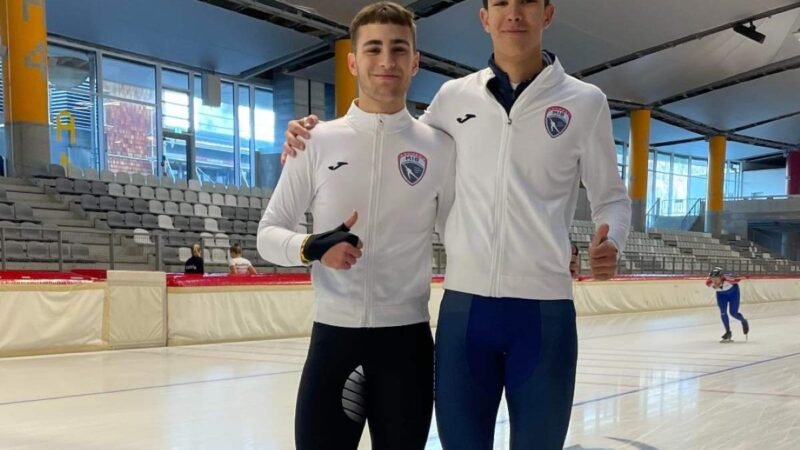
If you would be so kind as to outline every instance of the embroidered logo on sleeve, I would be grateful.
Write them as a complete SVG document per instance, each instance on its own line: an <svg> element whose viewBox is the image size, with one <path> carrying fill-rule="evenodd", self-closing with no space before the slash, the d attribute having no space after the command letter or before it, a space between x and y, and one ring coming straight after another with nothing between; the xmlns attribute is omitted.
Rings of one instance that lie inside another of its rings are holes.
<svg viewBox="0 0 800 450"><path fill-rule="evenodd" d="M551 138L555 138L563 134L569 126L572 115L567 109L559 106L552 106L547 109L545 116L545 127L547 132Z"/></svg>
<svg viewBox="0 0 800 450"><path fill-rule="evenodd" d="M402 177L409 185L413 186L419 183L425 175L427 166L427 158L423 155L417 152L410 151L401 153L398 157L398 163L400 172Z"/></svg>

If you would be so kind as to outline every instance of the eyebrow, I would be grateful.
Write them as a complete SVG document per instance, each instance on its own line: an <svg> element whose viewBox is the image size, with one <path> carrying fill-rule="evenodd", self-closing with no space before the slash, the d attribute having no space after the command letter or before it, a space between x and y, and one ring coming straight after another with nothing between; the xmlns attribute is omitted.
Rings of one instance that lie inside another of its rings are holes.
<svg viewBox="0 0 800 450"><path fill-rule="evenodd" d="M398 44L403 44L409 46L411 45L409 41L405 39L394 39L389 42L393 45ZM365 42L363 45L365 46L376 45L380 46L383 45L383 41L375 39L374 40L370 40Z"/></svg>

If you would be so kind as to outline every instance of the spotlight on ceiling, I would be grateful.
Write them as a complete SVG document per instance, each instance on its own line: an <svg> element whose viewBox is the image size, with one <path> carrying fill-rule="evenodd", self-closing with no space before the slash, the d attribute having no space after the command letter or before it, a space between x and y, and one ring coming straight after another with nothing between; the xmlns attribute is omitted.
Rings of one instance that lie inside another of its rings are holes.
<svg viewBox="0 0 800 450"><path fill-rule="evenodd" d="M735 25L733 28L734 31L748 38L761 44L763 44L767 36L757 31L755 26L752 21L749 24L749 25L742 23Z"/></svg>

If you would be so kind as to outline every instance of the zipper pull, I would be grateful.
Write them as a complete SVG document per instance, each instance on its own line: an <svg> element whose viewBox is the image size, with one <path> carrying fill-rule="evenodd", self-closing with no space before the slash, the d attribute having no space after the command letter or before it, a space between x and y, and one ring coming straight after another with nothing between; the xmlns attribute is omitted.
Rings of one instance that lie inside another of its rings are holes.
<svg viewBox="0 0 800 450"><path fill-rule="evenodd" d="M508 126L509 125L512 125L512 119L509 117L507 121Z"/></svg>

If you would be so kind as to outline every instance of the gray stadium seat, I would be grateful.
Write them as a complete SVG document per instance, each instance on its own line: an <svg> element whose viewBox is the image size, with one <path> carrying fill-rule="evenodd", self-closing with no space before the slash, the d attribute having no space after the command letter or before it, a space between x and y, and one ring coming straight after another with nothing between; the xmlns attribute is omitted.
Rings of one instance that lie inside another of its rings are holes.
<svg viewBox="0 0 800 450"><path fill-rule="evenodd" d="M148 230L153 229L158 229L160 228L159 224L159 220L157 215L149 214L143 214L141 219L142 227L143 228Z"/></svg>
<svg viewBox="0 0 800 450"><path fill-rule="evenodd" d="M131 183L138 186L145 186L146 184L145 176L142 174L137 173L131 175Z"/></svg>
<svg viewBox="0 0 800 450"><path fill-rule="evenodd" d="M248 234L247 227L247 223L243 221L239 220L235 220L233 223L233 227L234 233L239 234Z"/></svg>
<svg viewBox="0 0 800 450"><path fill-rule="evenodd" d="M40 242L32 241L27 243L27 254L29 259L36 260L50 260L50 253L48 244Z"/></svg>
<svg viewBox="0 0 800 450"><path fill-rule="evenodd" d="M72 260L83 261L88 261L92 259L90 253L89 247L85 245L81 244L72 244L70 249Z"/></svg>
<svg viewBox="0 0 800 450"><path fill-rule="evenodd" d="M62 244L60 252L59 251L59 247L57 242L52 242L48 244L51 258L56 259L54 260L62 259L63 261L67 261L71 260L70 246L66 244Z"/></svg>
<svg viewBox="0 0 800 450"><path fill-rule="evenodd" d="M224 205L221 209L223 217L229 220L232 220L236 218L236 208L225 206Z"/></svg>
<svg viewBox="0 0 800 450"><path fill-rule="evenodd" d="M188 181L188 189L196 191L201 191L202 189L202 184L199 180L193 179L189 180Z"/></svg>
<svg viewBox="0 0 800 450"><path fill-rule="evenodd" d="M212 204L212 200L210 194L206 192L198 192L199 203L207 205Z"/></svg>
<svg viewBox="0 0 800 450"><path fill-rule="evenodd" d="M100 174L100 181L107 182L115 182L116 178L115 174L107 170L103 170Z"/></svg>
<svg viewBox="0 0 800 450"><path fill-rule="evenodd" d="M157 200L149 200L149 212L153 214L164 214L164 208L162 202L161 202Z"/></svg>
<svg viewBox="0 0 800 450"><path fill-rule="evenodd" d="M158 227L162 229L171 230L175 228L171 217L166 215L162 215L158 216Z"/></svg>
<svg viewBox="0 0 800 450"><path fill-rule="evenodd" d="M133 239L135 243L142 245L154 245L150 238L150 234L146 228L137 228L133 230Z"/></svg>
<svg viewBox="0 0 800 450"><path fill-rule="evenodd" d="M178 189L172 189L168 192L170 192L170 200L174 202L179 203L185 201L184 195L182 190Z"/></svg>
<svg viewBox="0 0 800 450"><path fill-rule="evenodd" d="M55 187L57 192L63 194L70 194L74 193L74 185L73 181L65 178L56 179Z"/></svg>
<svg viewBox="0 0 800 450"><path fill-rule="evenodd" d="M74 181L74 192L77 194L88 194L92 192L91 182L86 180L79 179Z"/></svg>
<svg viewBox="0 0 800 450"><path fill-rule="evenodd" d="M241 187L234 185L228 185L227 188L226 192L235 196L237 196L243 194L243 190L247 189L249 192L249 189L243 186Z"/></svg>
<svg viewBox="0 0 800 450"><path fill-rule="evenodd" d="M109 211L107 214L107 223L109 227L114 228L125 228L125 218L124 214L114 211Z"/></svg>
<svg viewBox="0 0 800 450"><path fill-rule="evenodd" d="M131 184L131 179L130 174L123 172L117 172L115 176L116 176L116 179L117 183L124 185Z"/></svg>
<svg viewBox="0 0 800 450"><path fill-rule="evenodd" d="M178 216L174 218L174 225L176 229L185 230L189 230L190 226L189 218L184 216Z"/></svg>
<svg viewBox="0 0 800 450"><path fill-rule="evenodd" d="M48 173L51 177L67 177L65 168L60 165L56 164L50 164L49 168Z"/></svg>
<svg viewBox="0 0 800 450"><path fill-rule="evenodd" d="M59 231L55 229L47 229L47 227L43 226L42 233L42 239L46 241L58 241Z"/></svg>
<svg viewBox="0 0 800 450"><path fill-rule="evenodd" d="M219 206L224 206L225 204L225 198L223 194L217 193L213 193L211 196L211 204Z"/></svg>
<svg viewBox="0 0 800 450"><path fill-rule="evenodd" d="M194 204L199 203L199 200L197 192L193 191L187 191L189 190L185 191L184 192L185 201L191 204Z"/></svg>
<svg viewBox="0 0 800 450"><path fill-rule="evenodd" d="M115 198L108 196L101 196L99 199L99 209L105 211L112 211L117 210L117 202Z"/></svg>
<svg viewBox="0 0 800 450"><path fill-rule="evenodd" d="M243 221L249 220L249 209L241 208L237 208L236 211L235 218L238 220L245 220Z"/></svg>
<svg viewBox="0 0 800 450"><path fill-rule="evenodd" d="M184 262L179 258L178 247L164 247L163 250L162 257L165 262L169 264L181 264Z"/></svg>
<svg viewBox="0 0 800 450"><path fill-rule="evenodd" d="M0 203L0 220L15 220L14 208L10 205L2 203Z"/></svg>
<svg viewBox="0 0 800 450"><path fill-rule="evenodd" d="M219 219L218 221L218 225L221 232L228 233L228 234L233 233L233 222L229 220Z"/></svg>
<svg viewBox="0 0 800 450"><path fill-rule="evenodd" d="M149 186L141 186L139 190L140 190L140 197L147 200L151 200L156 198L155 196L155 192L153 188Z"/></svg>
<svg viewBox="0 0 800 450"><path fill-rule="evenodd" d="M116 203L116 211L125 213L126 212L134 212L134 204L132 200L128 198L122 197L118 197Z"/></svg>
<svg viewBox="0 0 800 450"><path fill-rule="evenodd" d="M202 204L195 204L194 207L194 215L200 217L207 217L208 215L208 210L206 205Z"/></svg>
<svg viewBox="0 0 800 450"><path fill-rule="evenodd" d="M180 260L180 261L184 262L190 258L191 258L192 254L191 253L191 249L188 247L180 247L178 250L178 256Z"/></svg>
<svg viewBox="0 0 800 450"><path fill-rule="evenodd" d="M250 207L249 197L241 195L237 197L237 207L241 207L246 208Z"/></svg>
<svg viewBox="0 0 800 450"><path fill-rule="evenodd" d="M179 207L177 203L171 201L167 201L165 202L164 203L164 214L171 215L179 215L180 213Z"/></svg>
<svg viewBox="0 0 800 450"><path fill-rule="evenodd" d="M124 187L124 194L126 197L133 198L140 198L140 192L139 187L131 184L126 184Z"/></svg>
<svg viewBox="0 0 800 450"><path fill-rule="evenodd" d="M217 247L224 248L229 248L231 244L230 245L230 240L228 235L224 233L218 233L216 234L215 235L215 243Z"/></svg>
<svg viewBox="0 0 800 450"><path fill-rule="evenodd" d="M0 221L0 226L4 231L6 239L18 239L20 236L20 232L18 224L5 220Z"/></svg>
<svg viewBox="0 0 800 450"><path fill-rule="evenodd" d="M179 211L180 215L187 216L193 216L194 214L194 209L193 205L189 203L184 202L179 204Z"/></svg>
<svg viewBox="0 0 800 450"><path fill-rule="evenodd" d="M211 218L208 218L204 219L204 228L206 231L213 232L215 233L220 232L217 221L215 219Z"/></svg>
<svg viewBox="0 0 800 450"><path fill-rule="evenodd" d="M260 198L256 197L250 197L249 206L251 208L255 208L261 210L264 205Z"/></svg>
<svg viewBox="0 0 800 450"><path fill-rule="evenodd" d="M88 169L84 169L84 178L91 181L95 181L98 180L98 174L96 170L91 168L86 168Z"/></svg>
<svg viewBox="0 0 800 450"><path fill-rule="evenodd" d="M225 204L226 206L237 207L238 205L236 196L235 196L231 194L226 194L224 198L225 200Z"/></svg>
<svg viewBox="0 0 800 450"><path fill-rule="evenodd" d="M252 234L254 235L258 233L258 231L259 223L257 222L256 222L251 221L247 222L247 232L248 234Z"/></svg>
<svg viewBox="0 0 800 450"><path fill-rule="evenodd" d="M33 209L29 205L22 203L15 203L14 208L14 213L17 220L32 221L39 221L34 218Z"/></svg>
<svg viewBox="0 0 800 450"><path fill-rule="evenodd" d="M149 213L150 209L148 200L137 198L133 200L133 211L141 214L145 213Z"/></svg>
<svg viewBox="0 0 800 450"><path fill-rule="evenodd" d="M91 193L98 196L103 195L108 195L109 191L108 190L108 186L106 183L99 181L91 181Z"/></svg>
<svg viewBox="0 0 800 450"><path fill-rule="evenodd" d="M27 259L25 251L25 247L22 242L14 241L6 241L4 250L2 249L5 254L7 259L19 260L23 260Z"/></svg>
<svg viewBox="0 0 800 450"><path fill-rule="evenodd" d="M211 252L211 263L224 264L228 262L227 257L225 250L218 248L214 248Z"/></svg>
<svg viewBox="0 0 800 450"><path fill-rule="evenodd" d="M250 195L253 197L261 198L265 195L264 194L261 188L255 187L251 189L251 191Z"/></svg>
<svg viewBox="0 0 800 450"><path fill-rule="evenodd" d="M248 220L253 221L260 221L262 217L261 210L251 208L247 210L249 215Z"/></svg>
<svg viewBox="0 0 800 450"><path fill-rule="evenodd" d="M226 187L224 184L220 183L215 183L211 189L212 192L217 193L224 194L226 191Z"/></svg>
<svg viewBox="0 0 800 450"><path fill-rule="evenodd" d="M179 189L186 190L188 189L188 184L187 180L186 180L180 179L182 180L176 180L175 183L175 187Z"/></svg>
<svg viewBox="0 0 800 450"><path fill-rule="evenodd" d="M210 205L208 208L208 217L214 218L219 219L217 218L222 218L222 212L220 207L216 205Z"/></svg>
<svg viewBox="0 0 800 450"><path fill-rule="evenodd" d="M171 177L167 176L161 176L160 179L161 186L168 189L173 188L176 186L174 181L173 181Z"/></svg>
<svg viewBox="0 0 800 450"><path fill-rule="evenodd" d="M125 213L125 219L124 217L125 225L129 228L142 228L142 218L139 214L133 213Z"/></svg>
<svg viewBox="0 0 800 450"><path fill-rule="evenodd" d="M196 231L200 232L205 231L205 223L203 218L197 217L193 217L189 219L189 227L192 231Z"/></svg>
<svg viewBox="0 0 800 450"><path fill-rule="evenodd" d="M186 245L186 241L183 233L179 231L169 231L167 235L166 245L173 246L181 246Z"/></svg>
<svg viewBox="0 0 800 450"><path fill-rule="evenodd" d="M87 194L83 194L80 198L80 207L86 211L97 211L101 210L98 197L91 195Z"/></svg>
<svg viewBox="0 0 800 450"><path fill-rule="evenodd" d="M20 224L20 238L23 240L41 240L42 236L41 225L29 222L24 222Z"/></svg>
<svg viewBox="0 0 800 450"><path fill-rule="evenodd" d="M117 197L121 197L126 195L125 194L123 186L117 183L108 183L108 191L109 195Z"/></svg>
<svg viewBox="0 0 800 450"><path fill-rule="evenodd" d="M170 201L171 199L169 190L159 187L155 189L155 197L157 200L164 201Z"/></svg>
<svg viewBox="0 0 800 450"><path fill-rule="evenodd" d="M159 186L159 179L157 176L149 174L145 176L145 183L147 186L154 187L154 188Z"/></svg>

